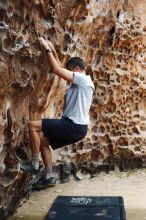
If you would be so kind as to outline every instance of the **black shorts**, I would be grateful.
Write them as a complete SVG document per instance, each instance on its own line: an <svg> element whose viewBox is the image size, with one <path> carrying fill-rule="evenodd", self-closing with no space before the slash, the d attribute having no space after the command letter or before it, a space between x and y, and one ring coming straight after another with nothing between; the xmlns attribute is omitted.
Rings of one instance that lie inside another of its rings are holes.
<svg viewBox="0 0 146 220"><path fill-rule="evenodd" d="M49 143L54 150L62 147L66 145L72 144L79 141L85 137L87 133L87 125L82 125L76 124L71 120L68 118L64 118L60 119L42 119L42 129L44 136L48 138Z"/></svg>

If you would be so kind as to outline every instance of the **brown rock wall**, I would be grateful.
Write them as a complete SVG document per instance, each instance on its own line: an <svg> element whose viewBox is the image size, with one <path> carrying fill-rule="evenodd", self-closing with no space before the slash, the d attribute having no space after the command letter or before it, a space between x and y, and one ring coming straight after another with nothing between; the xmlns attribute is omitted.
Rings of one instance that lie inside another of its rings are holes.
<svg viewBox="0 0 146 220"><path fill-rule="evenodd" d="M145 91L146 85L146 28L145 21L146 15L145 11L146 5L145 1L127 0L96 0L78 0L62 0L31 0L27 1L13 0L4 0L0 2L0 216L4 219L11 213L27 189L28 182L30 177L25 175L20 172L20 149L26 149L29 156L29 142L27 128L27 124L28 120L40 119L43 117L60 117L62 112L63 98L66 88L66 82L51 74L48 64L46 55L43 51L37 39L39 34L49 37L54 44L63 63L65 63L69 56L83 56L87 65L87 71L94 80L95 90L92 106L90 113L90 120L88 136L82 141L72 146L65 147L60 153L57 159L57 164L65 160L72 162L73 172L80 170L84 173L89 172L93 174L102 169L105 170L114 169L117 165L122 170L129 167L144 167L146 158L145 138L146 130L146 103L145 105L146 95ZM44 108L47 102L47 109Z"/></svg>

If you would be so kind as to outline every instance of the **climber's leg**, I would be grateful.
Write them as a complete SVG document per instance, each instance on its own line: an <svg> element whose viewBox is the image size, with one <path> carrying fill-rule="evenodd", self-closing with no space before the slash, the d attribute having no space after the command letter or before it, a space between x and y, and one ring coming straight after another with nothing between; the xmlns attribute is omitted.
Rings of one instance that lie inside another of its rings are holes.
<svg viewBox="0 0 146 220"><path fill-rule="evenodd" d="M52 170L52 154L51 149L49 145L49 143L47 139L48 138L42 138L41 143L41 148L40 146L41 153L45 167L44 177L43 175L37 182L32 185L32 188L35 189L42 189L47 188L51 186L54 186L56 183L56 181L53 175Z"/></svg>
<svg viewBox="0 0 146 220"><path fill-rule="evenodd" d="M29 133L31 146L32 152L32 163L28 163L24 164L21 165L21 169L24 171L34 173L32 174L37 174L39 171L40 152L40 143L42 127L42 121L40 120L36 121L30 121L28 124Z"/></svg>
<svg viewBox="0 0 146 220"><path fill-rule="evenodd" d="M40 145L41 137L40 137L42 129L42 121L40 120L36 121L31 121L28 123L29 135L31 144L32 154L37 155L39 154L40 150Z"/></svg>
<svg viewBox="0 0 146 220"><path fill-rule="evenodd" d="M52 153L50 148L49 143L47 139L48 138L42 138L41 145L41 149L40 147L42 157L45 167L45 178L48 179L53 176L52 171Z"/></svg>

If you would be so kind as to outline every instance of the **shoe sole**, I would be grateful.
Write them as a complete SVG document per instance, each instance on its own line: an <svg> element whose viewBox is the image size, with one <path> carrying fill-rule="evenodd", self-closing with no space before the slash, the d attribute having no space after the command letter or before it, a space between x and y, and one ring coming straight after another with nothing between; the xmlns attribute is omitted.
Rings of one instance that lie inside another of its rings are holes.
<svg viewBox="0 0 146 220"><path fill-rule="evenodd" d="M44 190L48 188L54 187L56 184L50 184L48 185L43 186L41 185L32 186L32 190Z"/></svg>

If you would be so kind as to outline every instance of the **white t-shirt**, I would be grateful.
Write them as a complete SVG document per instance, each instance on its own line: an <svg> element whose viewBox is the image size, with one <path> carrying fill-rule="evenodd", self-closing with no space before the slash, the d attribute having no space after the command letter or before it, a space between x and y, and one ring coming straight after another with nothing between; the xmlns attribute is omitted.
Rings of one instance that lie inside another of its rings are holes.
<svg viewBox="0 0 146 220"><path fill-rule="evenodd" d="M65 96L65 101L64 106L63 117L67 117L71 119L74 123L79 124L85 125L89 123L89 112L92 100L92 98L94 90L94 85L89 75L85 75L84 73L74 72L74 76L72 85L70 87L67 92Z"/></svg>

